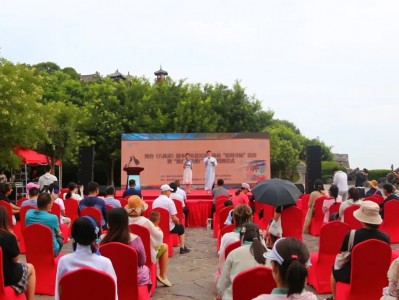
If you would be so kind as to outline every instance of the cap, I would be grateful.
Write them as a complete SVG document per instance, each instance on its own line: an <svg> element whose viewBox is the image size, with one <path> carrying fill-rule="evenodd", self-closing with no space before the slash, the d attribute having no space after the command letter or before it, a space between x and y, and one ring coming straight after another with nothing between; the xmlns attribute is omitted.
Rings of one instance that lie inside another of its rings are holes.
<svg viewBox="0 0 399 300"><path fill-rule="evenodd" d="M163 184L165 185L162 185L160 189L161 189L162 192L170 190L170 191L174 191L173 190L168 184Z"/></svg>
<svg viewBox="0 0 399 300"><path fill-rule="evenodd" d="M245 188L246 189L250 192L251 190L250 185L247 183L242 183L241 186L241 188Z"/></svg>

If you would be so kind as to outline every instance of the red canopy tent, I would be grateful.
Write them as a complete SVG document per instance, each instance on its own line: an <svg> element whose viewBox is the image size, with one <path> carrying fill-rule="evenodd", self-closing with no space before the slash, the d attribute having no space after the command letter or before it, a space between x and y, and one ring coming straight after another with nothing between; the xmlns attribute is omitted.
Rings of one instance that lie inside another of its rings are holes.
<svg viewBox="0 0 399 300"><path fill-rule="evenodd" d="M16 150L16 154L22 158L24 164L29 165L35 166L38 165L46 165L50 163L51 159L46 156L47 155L41 154L31 149L23 148L19 148ZM56 165L60 166L60 161L56 161Z"/></svg>

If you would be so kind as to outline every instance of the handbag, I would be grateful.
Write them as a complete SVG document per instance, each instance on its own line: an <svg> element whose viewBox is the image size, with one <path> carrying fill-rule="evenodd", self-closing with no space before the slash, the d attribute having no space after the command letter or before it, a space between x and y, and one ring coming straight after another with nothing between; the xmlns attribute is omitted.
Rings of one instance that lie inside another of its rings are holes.
<svg viewBox="0 0 399 300"><path fill-rule="evenodd" d="M268 228L267 232L272 235L276 237L282 237L282 233L281 218L279 218L278 221L275 221L273 218Z"/></svg>
<svg viewBox="0 0 399 300"><path fill-rule="evenodd" d="M353 246L354 240L355 230L351 230L348 242L348 250L340 253L336 256L334 264L334 270L338 270L342 268L345 264L349 262L351 258L351 250Z"/></svg>

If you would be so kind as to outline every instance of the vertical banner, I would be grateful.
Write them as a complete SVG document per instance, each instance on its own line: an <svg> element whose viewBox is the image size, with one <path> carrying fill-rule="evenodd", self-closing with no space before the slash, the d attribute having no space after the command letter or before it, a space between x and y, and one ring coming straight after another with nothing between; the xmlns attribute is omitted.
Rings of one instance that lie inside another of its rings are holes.
<svg viewBox="0 0 399 300"><path fill-rule="evenodd" d="M140 167L144 168L140 175L141 184L142 188L158 188L161 184L168 183L177 179L182 179L183 173L183 162L186 153L190 153L190 158L193 162L193 188L203 188L205 177L205 166L203 162L207 150L211 150L213 155L217 160L215 180L222 178L227 185L235 185L246 182L254 185L257 181L270 178L270 146L268 133L198 133L186 134L174 133L154 134L132 133L130 134L122 134L121 157L121 184L125 185L127 178L126 172L122 171L126 167Z"/></svg>

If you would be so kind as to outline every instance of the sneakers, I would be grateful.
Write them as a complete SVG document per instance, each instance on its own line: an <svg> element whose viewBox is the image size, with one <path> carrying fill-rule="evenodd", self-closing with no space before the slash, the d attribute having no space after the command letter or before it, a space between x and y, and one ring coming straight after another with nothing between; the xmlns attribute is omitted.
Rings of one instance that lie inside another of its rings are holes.
<svg viewBox="0 0 399 300"><path fill-rule="evenodd" d="M172 285L168 279L166 278L168 277L163 278L159 275L157 275L157 280L164 285L168 287L171 287Z"/></svg>
<svg viewBox="0 0 399 300"><path fill-rule="evenodd" d="M190 252L192 250L189 249L185 246L184 248L180 248L180 254L185 254Z"/></svg>

